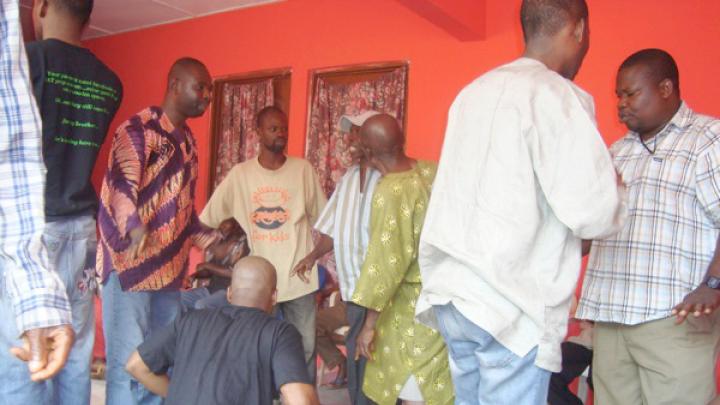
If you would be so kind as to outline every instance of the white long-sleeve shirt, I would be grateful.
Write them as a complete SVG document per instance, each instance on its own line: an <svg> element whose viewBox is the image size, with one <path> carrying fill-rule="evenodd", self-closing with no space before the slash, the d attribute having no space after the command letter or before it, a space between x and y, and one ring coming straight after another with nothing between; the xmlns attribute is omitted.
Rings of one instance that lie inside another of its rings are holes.
<svg viewBox="0 0 720 405"><path fill-rule="evenodd" d="M419 256L423 287L417 306L418 319L431 325L434 321L431 306L451 302L465 317L485 330L504 346L519 356L524 356L537 345L536 366L553 371L560 371L560 345L566 333L570 302L579 275L581 258L581 239L601 238L618 231L626 215L624 188L618 185L610 156L596 127L592 96L534 59L520 58L482 76L463 89L451 106L442 153L422 236Z"/></svg>

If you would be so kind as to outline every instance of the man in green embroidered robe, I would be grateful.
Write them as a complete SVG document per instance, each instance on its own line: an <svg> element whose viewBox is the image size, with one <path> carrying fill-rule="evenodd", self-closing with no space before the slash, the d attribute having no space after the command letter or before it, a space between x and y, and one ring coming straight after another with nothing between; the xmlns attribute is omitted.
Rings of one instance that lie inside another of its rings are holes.
<svg viewBox="0 0 720 405"><path fill-rule="evenodd" d="M380 405L394 405L399 397L406 404L425 403L429 405L452 404L454 397L446 347L439 332L415 322L414 317L416 301L421 289L421 280L417 259L418 245L436 167L434 163L414 160L404 154L404 136L395 118L383 114L368 119L361 129L362 142L368 161L384 175L377 185L373 198L370 225L370 239L366 256L352 300L356 304L368 308L366 320L357 340L357 353L369 359L365 374L363 390L368 397Z"/></svg>

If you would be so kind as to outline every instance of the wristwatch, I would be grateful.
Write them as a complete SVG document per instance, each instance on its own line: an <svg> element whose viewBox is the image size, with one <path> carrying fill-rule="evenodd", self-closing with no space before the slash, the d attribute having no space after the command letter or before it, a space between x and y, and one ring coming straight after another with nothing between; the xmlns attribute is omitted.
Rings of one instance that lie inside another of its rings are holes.
<svg viewBox="0 0 720 405"><path fill-rule="evenodd" d="M709 287L713 289L720 289L720 278L711 276L708 276L706 282L705 280L705 284Z"/></svg>

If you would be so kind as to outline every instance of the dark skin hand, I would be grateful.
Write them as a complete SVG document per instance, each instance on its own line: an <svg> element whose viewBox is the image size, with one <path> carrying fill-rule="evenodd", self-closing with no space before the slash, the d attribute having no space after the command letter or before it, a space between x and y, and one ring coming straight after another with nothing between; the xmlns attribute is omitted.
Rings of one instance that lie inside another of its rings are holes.
<svg viewBox="0 0 720 405"><path fill-rule="evenodd" d="M379 316L380 312L368 309L365 321L356 341L356 347L355 360L358 360L362 356L370 360L373 360L372 354L375 349L374 345L375 331L375 325Z"/></svg>
<svg viewBox="0 0 720 405"><path fill-rule="evenodd" d="M130 239L130 244L128 248L128 252L131 258L135 259L139 254L145 248L147 237L147 230L145 225L140 225L130 231L128 235Z"/></svg>
<svg viewBox="0 0 720 405"><path fill-rule="evenodd" d="M309 275L317 260L333 249L333 240L327 235L321 234L320 238L312 251L305 257L298 262L293 269L290 274L291 277L296 276L305 283L309 283L310 281Z"/></svg>
<svg viewBox="0 0 720 405"><path fill-rule="evenodd" d="M703 315L707 316L711 314L720 306L720 290L716 290L707 286L704 281L701 285L687 295L682 302L673 308L672 314L676 316L676 324L681 324L691 313L695 319ZM716 247L714 255L707 272L708 276L720 277L720 236L716 243Z"/></svg>
<svg viewBox="0 0 720 405"><path fill-rule="evenodd" d="M23 347L14 347L9 350L17 358L27 363L32 381L36 382L48 379L54 377L62 368L65 364L74 341L74 331L70 325L61 325L51 327L34 329L28 330L22 335Z"/></svg>
<svg viewBox="0 0 720 405"><path fill-rule="evenodd" d="M684 298L683 302L675 306L671 313L676 316L676 324L681 324L691 313L693 317L697 318L703 315L711 315L720 305L720 291L711 288L703 284L690 293Z"/></svg>

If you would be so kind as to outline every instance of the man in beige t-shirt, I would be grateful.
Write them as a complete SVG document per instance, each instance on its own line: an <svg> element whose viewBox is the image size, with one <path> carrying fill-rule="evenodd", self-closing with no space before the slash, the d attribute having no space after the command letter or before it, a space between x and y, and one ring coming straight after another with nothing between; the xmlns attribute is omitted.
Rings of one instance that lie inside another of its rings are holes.
<svg viewBox="0 0 720 405"><path fill-rule="evenodd" d="M295 265L313 249L311 230L326 202L326 198L321 188L316 172L306 160L284 155L288 137L286 114L276 107L270 106L260 111L256 117L260 144L260 155L256 158L236 165L214 191L200 217L201 221L210 227L217 227L225 218L234 217L248 233L250 248L254 255L265 257L274 265L277 271L277 309L281 311L283 318L295 326L302 336L304 352L311 378L315 378L315 324L316 312L315 293L318 288L317 267L303 268L296 272L291 271Z"/></svg>

